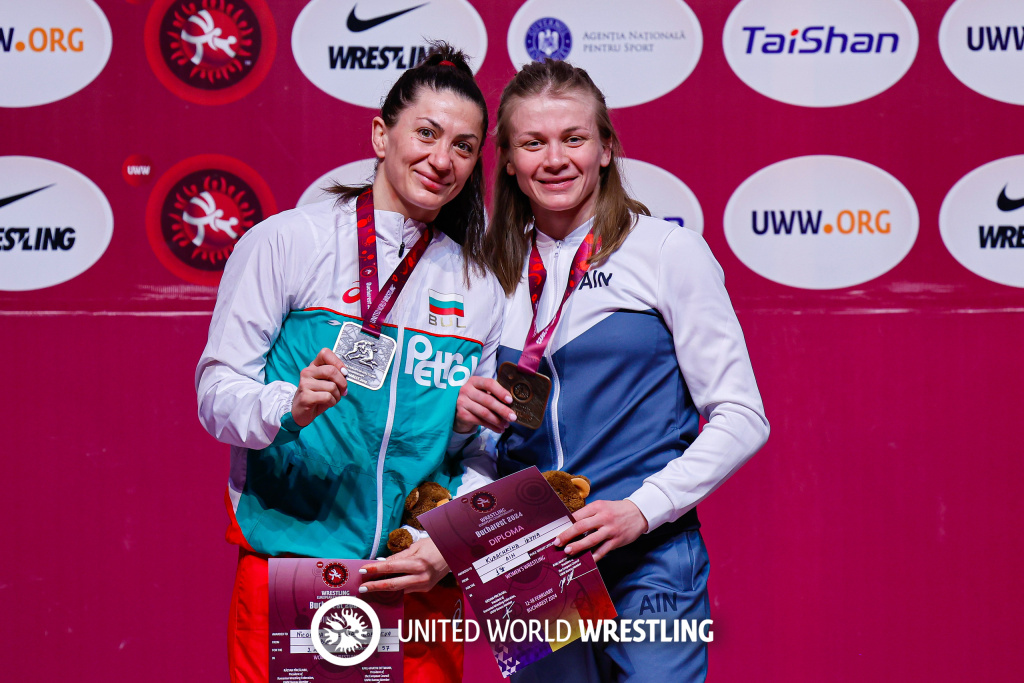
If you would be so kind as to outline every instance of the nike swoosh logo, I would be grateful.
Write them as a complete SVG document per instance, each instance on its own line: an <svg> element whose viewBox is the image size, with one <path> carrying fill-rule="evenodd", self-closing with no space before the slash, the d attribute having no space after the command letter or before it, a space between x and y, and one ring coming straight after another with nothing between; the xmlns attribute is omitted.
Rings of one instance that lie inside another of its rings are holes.
<svg viewBox="0 0 1024 683"><path fill-rule="evenodd" d="M1024 198L1018 199L1011 199L1007 197L1006 190L1008 186L1004 186L997 200L997 206L1001 211L1006 212L1013 211L1022 207L1024 207Z"/></svg>
<svg viewBox="0 0 1024 683"><path fill-rule="evenodd" d="M423 4L389 14L366 20L358 19L355 13L356 8L354 5L348 17L346 25L349 30L353 32L363 32L421 7L430 3L423 3Z"/></svg>
<svg viewBox="0 0 1024 683"><path fill-rule="evenodd" d="M34 190L0 199L0 208L1 208L24 198L53 186L52 184Z"/></svg>

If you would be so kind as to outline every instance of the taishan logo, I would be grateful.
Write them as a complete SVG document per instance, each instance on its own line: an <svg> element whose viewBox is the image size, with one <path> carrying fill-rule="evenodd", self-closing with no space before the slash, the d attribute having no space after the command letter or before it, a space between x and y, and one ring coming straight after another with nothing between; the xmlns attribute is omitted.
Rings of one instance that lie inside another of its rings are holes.
<svg viewBox="0 0 1024 683"><path fill-rule="evenodd" d="M793 2L789 0L742 0L729 16L723 34L723 45L727 60L737 76L753 89L768 97L790 104L813 107L839 106L868 99L884 91L901 79L915 59L919 38L914 18L900 0L858 0L855 7L850 3Z"/></svg>
<svg viewBox="0 0 1024 683"><path fill-rule="evenodd" d="M178 276L195 284L218 285L226 261L238 239L249 229L277 211L268 186L251 168L233 158L216 155L201 155L183 161L169 169L156 184L147 205L146 226L151 247L164 265Z"/></svg>
<svg viewBox="0 0 1024 683"><path fill-rule="evenodd" d="M33 0L33 2L6 2L0 16L0 107L26 107L47 104L67 97L84 88L100 74L109 58L112 45L111 29L104 13L92 0Z"/></svg>
<svg viewBox="0 0 1024 683"><path fill-rule="evenodd" d="M955 184L942 203L939 216L940 233L944 243L954 258L970 271L993 282L1016 287L1024 287L1024 155L995 160L972 171Z"/></svg>
<svg viewBox="0 0 1024 683"><path fill-rule="evenodd" d="M726 240L742 262L760 275L785 285L808 289L832 289L857 285L876 278L893 268L904 258L916 240L919 217L913 199L901 183L883 170L862 161L843 157L811 156L785 160L762 169L741 184L727 204L724 221ZM820 183L820 178L829 178L829 184Z"/></svg>
<svg viewBox="0 0 1024 683"><path fill-rule="evenodd" d="M256 88L268 72L276 50L276 29L265 0L157 0L150 10L145 27L147 56L153 70L161 82L179 97L200 104L223 104L237 100Z"/></svg>
<svg viewBox="0 0 1024 683"><path fill-rule="evenodd" d="M881 53L885 47L887 52L895 53L899 45L899 35L895 33L845 33L837 30L835 26L810 26L803 29L796 28L783 33L772 32L764 26L743 26L742 30L748 37L745 54L751 54L756 51L765 54L842 54L846 53L855 54Z"/></svg>
<svg viewBox="0 0 1024 683"><path fill-rule="evenodd" d="M967 87L987 97L1012 104L1024 104L1024 82L1017 76L1024 67L1024 4L1018 0L956 0L945 14L939 32L939 47L947 67Z"/></svg>

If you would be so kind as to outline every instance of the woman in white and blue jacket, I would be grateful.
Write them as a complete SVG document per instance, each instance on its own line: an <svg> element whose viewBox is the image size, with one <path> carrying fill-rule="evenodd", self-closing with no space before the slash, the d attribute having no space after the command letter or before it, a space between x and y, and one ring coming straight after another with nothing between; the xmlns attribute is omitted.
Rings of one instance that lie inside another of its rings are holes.
<svg viewBox="0 0 1024 683"><path fill-rule="evenodd" d="M700 234L656 218L625 192L615 162L621 151L602 94L585 72L564 62L552 60L525 65L504 90L499 108L496 138L498 161L492 221L484 246L493 269L509 297L496 362L518 362L535 315L529 283L531 250L536 249L547 277L536 305L536 329L543 329L558 312L578 247L589 237L593 244L588 270L566 301L538 368L551 379L552 388L541 426L535 430L502 421L503 407L481 379L463 386L459 407L502 435L493 449L499 477L531 465L585 475L593 482L589 504L574 515L578 521L558 538L569 554L592 550L621 618L708 620L708 561L695 506L739 468L765 443L769 430L741 330L724 285L722 271ZM706 642L571 643L514 675L516 681L704 681L707 665Z"/></svg>

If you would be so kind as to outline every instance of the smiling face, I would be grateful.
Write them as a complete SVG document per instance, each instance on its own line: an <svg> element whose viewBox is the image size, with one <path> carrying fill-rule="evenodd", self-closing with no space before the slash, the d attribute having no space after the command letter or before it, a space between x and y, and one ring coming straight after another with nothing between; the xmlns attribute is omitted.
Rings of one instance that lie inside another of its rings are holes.
<svg viewBox="0 0 1024 683"><path fill-rule="evenodd" d="M601 139L595 113L595 102L588 94L575 91L558 94L546 93L524 97L517 102L510 118L511 125L505 172L516 177L519 187L529 200L538 229L559 240L593 216L599 189L601 170L611 162L612 152L609 142Z"/></svg>
<svg viewBox="0 0 1024 683"><path fill-rule="evenodd" d="M412 103L403 110L393 126L388 127L380 117L373 118L372 141L379 164L373 187L375 209L399 212L406 217L428 223L436 217L442 206L457 196L470 177L479 159L484 134L482 113L475 103L449 91L436 91L424 86Z"/></svg>

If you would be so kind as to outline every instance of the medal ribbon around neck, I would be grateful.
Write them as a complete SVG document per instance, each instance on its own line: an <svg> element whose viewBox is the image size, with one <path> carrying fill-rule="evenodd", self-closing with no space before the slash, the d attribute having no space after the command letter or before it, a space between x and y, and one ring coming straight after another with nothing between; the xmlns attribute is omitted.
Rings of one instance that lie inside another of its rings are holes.
<svg viewBox="0 0 1024 683"><path fill-rule="evenodd" d="M536 245L536 227L533 233L531 253L529 259L528 280L533 316L529 332L517 366L525 371L537 373L541 358L545 352L562 313L564 305L590 267L588 261L591 255L600 249L600 240L595 240L592 228L586 236L577 250L573 260L564 294L561 302L552 320L541 330L537 331L537 318L540 298L546 279L547 273Z"/></svg>
<svg viewBox="0 0 1024 683"><path fill-rule="evenodd" d="M432 227L428 225L425 231L400 262L385 284L383 289L378 292L378 273L376 239L372 190L368 188L358 197L356 206L361 310L363 321L361 331L375 338L380 338L382 327L381 323L392 309L398 297L433 237Z"/></svg>

